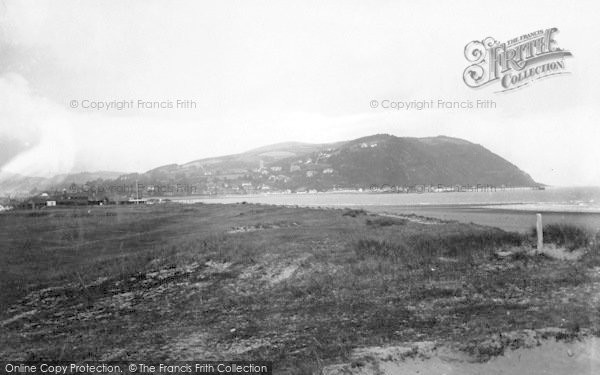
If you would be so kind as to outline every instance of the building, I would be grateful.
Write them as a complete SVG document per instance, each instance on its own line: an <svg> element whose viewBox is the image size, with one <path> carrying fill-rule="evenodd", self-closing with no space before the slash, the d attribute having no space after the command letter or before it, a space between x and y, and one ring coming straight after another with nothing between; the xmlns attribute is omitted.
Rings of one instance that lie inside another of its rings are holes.
<svg viewBox="0 0 600 375"><path fill-rule="evenodd" d="M47 206L47 197L36 196L36 197L31 198L26 200L22 202L18 206L18 208L25 209L39 209L43 208Z"/></svg>
<svg viewBox="0 0 600 375"><path fill-rule="evenodd" d="M131 198L127 200L122 203L129 204L146 204L147 202L147 200L143 198Z"/></svg>
<svg viewBox="0 0 600 375"><path fill-rule="evenodd" d="M74 193L64 193L62 199L57 200L57 205L70 206L88 205L88 193L82 192L78 192Z"/></svg>

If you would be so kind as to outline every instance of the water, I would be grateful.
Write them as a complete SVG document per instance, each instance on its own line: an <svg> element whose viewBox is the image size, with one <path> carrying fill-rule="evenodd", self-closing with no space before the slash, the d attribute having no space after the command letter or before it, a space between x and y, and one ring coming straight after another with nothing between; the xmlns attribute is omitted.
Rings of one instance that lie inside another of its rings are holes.
<svg viewBox="0 0 600 375"><path fill-rule="evenodd" d="M310 207L342 207L362 208L374 212L380 212L410 214L410 213L437 218L499 227L506 230L526 232L535 224L535 213L542 213L544 223L569 223L584 226L594 230L600 230L600 187L574 187L570 188L549 188L545 190L515 189L491 192L410 193L391 193L387 194L346 192L341 193L291 194L273 194L237 196L227 196L212 198L187 197L174 199L181 202L230 203L241 202L282 205L294 205Z"/></svg>

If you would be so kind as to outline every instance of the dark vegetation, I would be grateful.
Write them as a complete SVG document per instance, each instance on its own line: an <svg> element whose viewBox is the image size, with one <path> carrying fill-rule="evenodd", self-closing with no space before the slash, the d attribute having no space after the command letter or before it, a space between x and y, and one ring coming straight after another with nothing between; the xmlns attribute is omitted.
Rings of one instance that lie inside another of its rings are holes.
<svg viewBox="0 0 600 375"><path fill-rule="evenodd" d="M378 227L382 227L396 225L404 225L408 223L408 219L400 219L385 217L377 217L379 218L371 219L367 219L365 223L369 226Z"/></svg>
<svg viewBox="0 0 600 375"><path fill-rule="evenodd" d="M367 215L367 213L365 210L361 209L345 209L343 213L343 216L347 216L354 217Z"/></svg>
<svg viewBox="0 0 600 375"><path fill-rule="evenodd" d="M590 232L590 231L580 227L568 224L548 224L543 227L544 242L554 243L559 246L564 247L570 250L574 250L591 246L597 246L598 240L600 237L596 234ZM536 230L534 226L531 231L531 237L536 236Z"/></svg>

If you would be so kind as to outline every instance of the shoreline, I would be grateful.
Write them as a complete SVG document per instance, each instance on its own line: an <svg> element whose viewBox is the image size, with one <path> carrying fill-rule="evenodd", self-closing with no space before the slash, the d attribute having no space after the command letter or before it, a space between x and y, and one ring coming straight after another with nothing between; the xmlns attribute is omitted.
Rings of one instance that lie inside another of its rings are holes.
<svg viewBox="0 0 600 375"><path fill-rule="evenodd" d="M550 187L546 190L533 190L529 188L514 188L492 192L487 191L471 192L384 193L367 191L344 191L309 193L274 193L234 195L205 196L157 197L169 199L175 202L184 203L194 203L198 202L209 203L261 203L290 206L300 206L311 207L315 206L334 207L371 207L375 206L440 208L445 209L473 209L506 210L518 212L531 212L600 214L600 204L596 203L600 201L600 188L594 187Z"/></svg>

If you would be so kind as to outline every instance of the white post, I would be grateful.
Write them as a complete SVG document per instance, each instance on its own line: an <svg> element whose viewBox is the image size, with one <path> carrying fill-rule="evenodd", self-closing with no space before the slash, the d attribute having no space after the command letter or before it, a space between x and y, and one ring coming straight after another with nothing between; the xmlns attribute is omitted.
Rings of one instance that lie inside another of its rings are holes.
<svg viewBox="0 0 600 375"><path fill-rule="evenodd" d="M542 216L539 212L536 216L537 216L536 230L537 232L537 251L538 253L542 252L543 248L543 231L542 220Z"/></svg>

